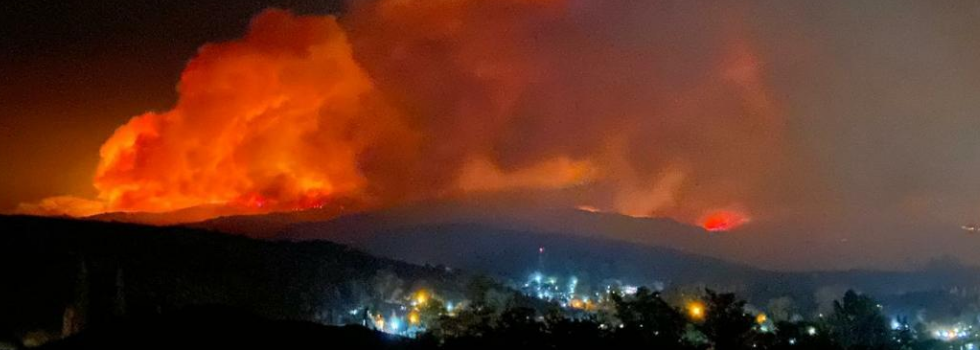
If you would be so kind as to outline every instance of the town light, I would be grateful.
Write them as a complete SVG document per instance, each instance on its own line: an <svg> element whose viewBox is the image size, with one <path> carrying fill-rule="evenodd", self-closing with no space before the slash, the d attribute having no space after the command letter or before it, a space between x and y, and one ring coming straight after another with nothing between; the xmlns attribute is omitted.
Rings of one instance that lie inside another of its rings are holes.
<svg viewBox="0 0 980 350"><path fill-rule="evenodd" d="M428 293L423 290L421 290L417 292L415 296L415 300L418 305L423 305L428 301L429 297Z"/></svg>
<svg viewBox="0 0 980 350"><path fill-rule="evenodd" d="M688 303L687 308L688 314L691 319L696 320L701 320L705 317L705 313L706 313L704 304L695 300L694 302Z"/></svg>

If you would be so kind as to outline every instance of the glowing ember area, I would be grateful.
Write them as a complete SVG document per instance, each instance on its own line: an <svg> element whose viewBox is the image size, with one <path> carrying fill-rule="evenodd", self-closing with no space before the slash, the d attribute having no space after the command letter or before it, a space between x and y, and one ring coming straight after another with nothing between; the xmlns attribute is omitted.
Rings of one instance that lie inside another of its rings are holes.
<svg viewBox="0 0 980 350"><path fill-rule="evenodd" d="M632 9L624 2L596 2L586 8L566 1L488 0L447 1L382 0L357 2L339 19L332 16L297 16L282 10L268 10L256 16L242 39L205 45L185 68L177 87L180 96L171 110L141 114L118 128L102 146L95 178L96 200L59 197L20 207L23 212L82 216L103 212L170 212L205 206L225 215L311 209L343 203L353 211L475 193L535 190L562 193L568 207L590 203L581 210L615 212L641 217L668 217L695 224L704 210L751 198L780 159L782 122L751 37L721 6L682 20L707 23L688 45L654 36L649 42L609 41L613 37L634 38L620 26L611 26ZM702 221L708 231L726 231L747 221L736 213L720 212ZM670 20L648 32L671 32ZM641 20L643 28L659 21Z"/></svg>
<svg viewBox="0 0 980 350"><path fill-rule="evenodd" d="M713 232L720 232L732 230L748 222L749 221L748 217L733 211L716 211L702 218L700 222L702 227L706 230Z"/></svg>

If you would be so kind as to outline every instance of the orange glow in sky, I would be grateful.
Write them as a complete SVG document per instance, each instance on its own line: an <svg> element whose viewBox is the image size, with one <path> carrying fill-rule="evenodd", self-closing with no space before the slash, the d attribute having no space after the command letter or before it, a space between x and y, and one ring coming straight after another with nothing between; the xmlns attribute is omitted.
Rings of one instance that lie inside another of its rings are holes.
<svg viewBox="0 0 980 350"><path fill-rule="evenodd" d="M139 114L117 128L101 146L92 184L97 193L94 198L60 196L18 206L19 213L86 216L109 212L146 213L196 212L191 221L222 215L248 215L339 207L352 213L430 200L491 193L554 193L562 206L587 203L577 209L647 218L668 218L696 226L707 209L725 207L737 199L755 211L753 194L776 160L770 155L781 146L780 117L761 70L766 61L755 53L751 36L737 31L709 30L696 36L709 38L714 54L689 71L711 71L669 76L675 81L663 81L664 68L674 64L690 68L681 53L661 56L656 43L639 62L659 62L632 73L636 62L620 60L623 47L613 47L569 27L566 0L469 0L444 2L384 0L362 3L344 14L344 21L332 15L299 15L271 8L254 17L243 37L204 45L188 63L177 84L177 98L172 108ZM731 211L710 215L702 226L710 231L725 231L745 222L747 217ZM610 83L616 91L597 95L589 87ZM701 56L703 43L692 42L684 51ZM583 60L564 60L568 50L582 50ZM594 62L608 62L592 75L579 72L596 68ZM606 36L625 35L610 27ZM621 80L624 71L638 76Z"/></svg>

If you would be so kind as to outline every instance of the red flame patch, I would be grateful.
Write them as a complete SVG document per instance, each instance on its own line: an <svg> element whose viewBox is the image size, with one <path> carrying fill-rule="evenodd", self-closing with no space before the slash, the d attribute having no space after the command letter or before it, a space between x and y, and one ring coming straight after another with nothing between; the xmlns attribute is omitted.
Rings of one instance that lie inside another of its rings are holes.
<svg viewBox="0 0 980 350"><path fill-rule="evenodd" d="M720 232L729 231L738 227L749 221L749 219L746 215L733 211L723 210L709 213L700 220L701 225L705 230L713 232Z"/></svg>

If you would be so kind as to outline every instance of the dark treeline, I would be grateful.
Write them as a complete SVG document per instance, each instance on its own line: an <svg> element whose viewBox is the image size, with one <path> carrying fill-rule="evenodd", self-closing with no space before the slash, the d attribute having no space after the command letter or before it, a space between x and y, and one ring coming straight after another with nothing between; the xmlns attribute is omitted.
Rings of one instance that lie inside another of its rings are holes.
<svg viewBox="0 0 980 350"><path fill-rule="evenodd" d="M135 349L211 348L234 349L259 348L456 349L631 349L726 350L779 349L850 350L921 350L960 349L963 344L932 339L921 329L904 325L895 329L890 328L877 303L872 298L850 291L835 303L833 312L815 321L778 322L773 326L762 326L756 315L746 312L744 301L729 293L717 293L707 289L700 297L700 311L694 312L670 305L656 292L641 288L634 296L614 296L615 311L609 317L593 314L572 315L563 310L514 294L504 299L474 300L470 306L453 314L436 315L425 332L412 339L390 335L358 326L325 326L307 322L269 320L228 308L214 307L198 307L145 319L133 319L113 326L95 327L68 338L48 344L44 349ZM486 295L496 293L491 287Z"/></svg>
<svg viewBox="0 0 980 350"><path fill-rule="evenodd" d="M923 328L903 324L894 330L882 312L880 304L868 296L849 291L835 303L833 313L812 321L795 321L763 322L759 315L746 312L745 302L732 294L706 290L698 299L697 309L688 309L671 305L656 292L642 287L634 296L612 296L615 309L612 315L591 314L571 316L556 309L542 311L513 301L503 308L479 302L453 316L445 315L416 341L430 348L458 349L491 348L495 349L518 348L627 348L745 350L756 349L881 350L958 349L960 345L933 339Z"/></svg>
<svg viewBox="0 0 980 350"><path fill-rule="evenodd" d="M3 343L41 344L73 334L81 330L132 318L151 318L200 305L222 305L269 319L307 321L324 324L341 323L352 305L369 305L398 298L406 291L425 286L451 293L456 286L465 284L466 279L444 268L419 266L372 256L345 246L328 242L303 242L267 241L179 227L159 227L65 219L0 215L0 350ZM413 285L424 280L424 285Z"/></svg>
<svg viewBox="0 0 980 350"><path fill-rule="evenodd" d="M760 322L758 313L748 312L743 296L706 290L691 297L698 307L669 302L657 292L644 288L631 295L610 294L600 308L588 311L567 309L524 295L487 278L469 278L460 273L377 258L338 244L323 242L298 243L261 241L177 227L154 227L44 218L0 216L0 278L0 348L46 344L51 347L69 349L116 348L134 349L199 347L250 348L259 343L264 348L289 348L303 344L319 344L316 349L353 343L358 348L404 348L427 349L630 347L665 349L792 349L853 350L958 349L967 340L937 341L920 325L891 326L876 300L850 291L834 304L834 311L813 320ZM365 328L372 325L366 314L390 318L393 310L403 310L408 293L424 289L456 302L452 309L435 298L418 310L420 327L414 338L401 338ZM324 325L354 323L362 326L334 327ZM222 307L199 309L201 305L218 305ZM351 315L352 307L364 311Z"/></svg>

